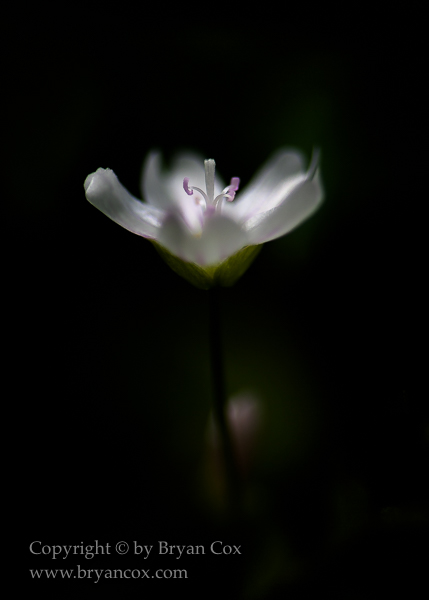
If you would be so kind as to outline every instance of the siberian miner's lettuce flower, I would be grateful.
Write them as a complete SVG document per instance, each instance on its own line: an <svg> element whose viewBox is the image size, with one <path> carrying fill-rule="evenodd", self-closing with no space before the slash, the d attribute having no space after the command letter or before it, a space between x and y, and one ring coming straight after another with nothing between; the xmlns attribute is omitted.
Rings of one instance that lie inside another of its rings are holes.
<svg viewBox="0 0 429 600"><path fill-rule="evenodd" d="M178 155L169 173L161 171L161 159L159 153L151 153L146 160L143 171L141 187L146 202L142 202L131 195L121 184L112 170L100 168L86 178L84 185L87 199L111 219L126 229L151 241L171 268L198 287L207 289L215 285L232 285L247 269L263 243L287 234L313 213L322 201L323 194L316 158L306 171L303 159L299 152L284 149L274 155L245 189L238 192L240 180L234 176L226 187L215 171L215 161L188 154Z"/></svg>

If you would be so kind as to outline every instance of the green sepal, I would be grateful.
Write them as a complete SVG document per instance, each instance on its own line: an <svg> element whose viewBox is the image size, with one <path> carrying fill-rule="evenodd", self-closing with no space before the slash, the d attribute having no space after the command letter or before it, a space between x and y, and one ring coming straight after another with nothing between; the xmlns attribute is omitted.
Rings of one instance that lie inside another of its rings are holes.
<svg viewBox="0 0 429 600"><path fill-rule="evenodd" d="M216 286L222 286L227 287L231 286L241 277L251 264L261 249L263 244L258 245L246 246L219 264L203 267L191 262L187 262L170 253L167 249L154 240L150 240L163 259L172 270L198 288L206 290Z"/></svg>

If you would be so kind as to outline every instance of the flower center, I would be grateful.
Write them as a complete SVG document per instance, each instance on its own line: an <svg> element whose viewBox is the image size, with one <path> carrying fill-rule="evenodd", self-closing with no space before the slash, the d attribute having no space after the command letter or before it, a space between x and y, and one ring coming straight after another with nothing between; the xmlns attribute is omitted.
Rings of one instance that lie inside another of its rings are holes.
<svg viewBox="0 0 429 600"><path fill-rule="evenodd" d="M205 201L205 210L209 210L213 211L220 210L221 202L223 198L230 202L234 199L235 194L239 187L240 181L239 177L233 177L230 183L218 196L214 197L215 171L215 163L214 159L204 160L206 192L195 186L189 186L189 178L185 177L183 181L183 187L185 192L189 195L193 195L194 190L198 191L203 197Z"/></svg>

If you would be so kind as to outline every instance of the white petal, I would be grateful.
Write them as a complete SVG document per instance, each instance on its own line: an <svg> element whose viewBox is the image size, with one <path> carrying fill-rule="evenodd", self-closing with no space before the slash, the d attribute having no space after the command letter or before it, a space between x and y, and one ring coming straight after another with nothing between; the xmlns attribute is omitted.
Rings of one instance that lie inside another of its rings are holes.
<svg viewBox="0 0 429 600"><path fill-rule="evenodd" d="M87 200L111 219L131 232L146 238L157 239L165 212L143 203L132 196L121 184L112 170L99 168L96 172L88 175L84 183L85 192Z"/></svg>
<svg viewBox="0 0 429 600"><path fill-rule="evenodd" d="M159 208L171 210L174 203L174 197L170 197L165 181L165 176L161 174L161 155L157 152L151 152L147 157L144 163L141 178L141 189L144 200L149 204Z"/></svg>
<svg viewBox="0 0 429 600"><path fill-rule="evenodd" d="M222 213L241 222L260 212L264 212L275 207L284 199L287 185L292 187L305 177L305 163L302 154L296 150L282 149L273 155L244 189L238 191L235 200L229 204L225 202L222 206Z"/></svg>
<svg viewBox="0 0 429 600"><path fill-rule="evenodd" d="M310 216L316 210L323 198L323 191L318 170L312 179L306 181L298 186L284 199L283 203L272 209L254 216L249 219L243 226L247 233L251 243L256 244L263 243L279 237L289 232Z"/></svg>
<svg viewBox="0 0 429 600"><path fill-rule="evenodd" d="M202 240L204 247L204 256L205 264L215 264L224 260L248 244L247 236L243 229L232 220L222 215L215 215L206 221L203 233Z"/></svg>
<svg viewBox="0 0 429 600"><path fill-rule="evenodd" d="M206 220L201 236L195 236L177 215L171 213L166 219L161 230L158 241L171 252L186 261L195 263L201 266L217 264L236 252L247 244L247 237L243 230L233 221L220 215L216 215Z"/></svg>

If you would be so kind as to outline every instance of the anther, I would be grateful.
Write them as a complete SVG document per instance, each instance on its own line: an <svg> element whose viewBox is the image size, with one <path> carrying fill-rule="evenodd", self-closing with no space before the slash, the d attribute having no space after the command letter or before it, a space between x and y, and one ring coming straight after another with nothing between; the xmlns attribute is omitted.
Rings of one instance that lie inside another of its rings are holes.
<svg viewBox="0 0 429 600"><path fill-rule="evenodd" d="M187 177L185 177L183 181L183 187L185 192L189 195L193 195L193 189L190 189L189 186L189 178Z"/></svg>
<svg viewBox="0 0 429 600"><path fill-rule="evenodd" d="M231 202L235 198L235 194L239 187L240 182L240 178L234 176L231 180L227 195L225 196L227 200L227 201Z"/></svg>

